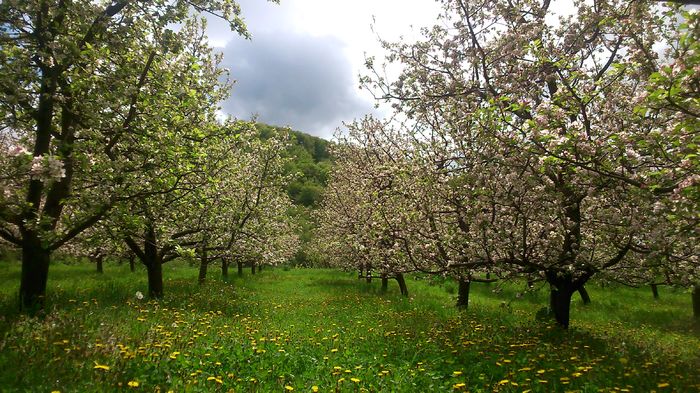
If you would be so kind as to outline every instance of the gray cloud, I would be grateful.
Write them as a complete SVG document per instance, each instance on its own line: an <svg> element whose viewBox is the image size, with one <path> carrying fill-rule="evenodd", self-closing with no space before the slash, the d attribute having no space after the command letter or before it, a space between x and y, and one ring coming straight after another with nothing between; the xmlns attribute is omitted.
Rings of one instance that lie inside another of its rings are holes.
<svg viewBox="0 0 700 393"><path fill-rule="evenodd" d="M349 121L373 110L372 106L358 96L356 77L347 58L343 53L343 44L333 37L316 37L294 32L286 26L279 15L265 15L259 7L243 8L253 39L249 41L237 37L231 40L222 51L224 55L223 66L230 69L230 76L235 82L229 99L221 105L225 113L244 119L256 114L261 122L288 127L330 139L335 128L341 126L342 121ZM225 34L225 26L210 25L209 36L215 39Z"/></svg>

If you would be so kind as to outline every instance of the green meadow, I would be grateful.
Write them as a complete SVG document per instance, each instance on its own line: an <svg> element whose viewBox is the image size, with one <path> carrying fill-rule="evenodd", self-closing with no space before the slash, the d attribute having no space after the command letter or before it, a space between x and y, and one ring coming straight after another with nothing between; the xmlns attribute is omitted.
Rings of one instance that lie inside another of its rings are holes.
<svg viewBox="0 0 700 393"><path fill-rule="evenodd" d="M335 270L267 268L255 275L233 276L228 283L219 279L217 270L212 270L205 285L196 284L197 269L180 262L165 265L165 299L156 302L138 298L137 291L146 292L146 271L130 273L127 265L105 264L105 274L97 275L92 264L53 264L50 270L46 316L30 317L17 313L19 263L0 262L0 392L88 392L121 391L166 392L428 392L444 391L499 392L700 391L700 334L691 314L690 295L684 290L661 286L661 299L654 300L649 288L604 287L592 282L588 287L593 303L585 306L577 297L572 302L572 325L568 332L535 318L537 311L547 303L546 287L519 296L520 284L473 284L469 309L461 312L454 307L457 286L453 282L413 276L408 279L409 298L401 297L395 282L390 282L389 291L382 294L379 281L368 284L354 274Z"/></svg>

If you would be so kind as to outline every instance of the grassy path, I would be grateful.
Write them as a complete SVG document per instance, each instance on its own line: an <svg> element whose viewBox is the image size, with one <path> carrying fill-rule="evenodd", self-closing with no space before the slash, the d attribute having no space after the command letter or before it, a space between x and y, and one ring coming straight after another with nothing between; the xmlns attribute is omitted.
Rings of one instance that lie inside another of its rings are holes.
<svg viewBox="0 0 700 393"><path fill-rule="evenodd" d="M56 266L50 285L54 309L44 320L19 317L11 314L14 269L0 267L0 304L9 315L0 321L0 390L5 391L199 391L274 392L297 391L382 391L391 392L476 391L697 391L700 381L696 372L700 339L684 313L687 299L682 293L664 293L665 301L647 306L639 301L640 293L623 289L589 289L595 303L588 309L574 303L574 326L568 333L533 321L534 312L543 304L543 292L514 301L516 288L504 287L495 295L488 286L476 287L469 313L458 313L453 307L452 283L431 286L425 281L409 281L410 299L402 299L393 282L388 293L379 293L379 282L368 285L346 273L328 270L269 270L228 283L211 280L203 288L195 284L196 269L178 265L167 270L166 299L156 303L135 299L134 292L144 286L143 274L109 271L100 278L82 266Z"/></svg>

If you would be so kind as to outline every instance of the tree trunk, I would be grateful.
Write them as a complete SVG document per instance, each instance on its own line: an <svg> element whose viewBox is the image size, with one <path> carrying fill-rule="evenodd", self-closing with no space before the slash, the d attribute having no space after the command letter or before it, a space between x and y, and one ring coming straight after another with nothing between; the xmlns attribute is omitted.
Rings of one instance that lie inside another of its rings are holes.
<svg viewBox="0 0 700 393"><path fill-rule="evenodd" d="M656 284L650 284L654 300L655 299L659 299L658 285Z"/></svg>
<svg viewBox="0 0 700 393"><path fill-rule="evenodd" d="M256 264L253 260L253 262L251 262L251 274L255 275L256 273Z"/></svg>
<svg viewBox="0 0 700 393"><path fill-rule="evenodd" d="M243 262L239 261L237 263L237 273L239 277L242 277L243 275Z"/></svg>
<svg viewBox="0 0 700 393"><path fill-rule="evenodd" d="M157 258L146 266L148 275L148 282L149 298L162 298L163 294L162 262Z"/></svg>
<svg viewBox="0 0 700 393"><path fill-rule="evenodd" d="M24 240L22 246L22 266L19 298L20 302L20 310L32 313L43 309L44 305L50 258L50 251L46 250L41 247L41 242L37 234L33 232L27 231L24 235Z"/></svg>
<svg viewBox="0 0 700 393"><path fill-rule="evenodd" d="M206 279L207 271L209 262L205 254L204 256L200 258L200 263L198 277L198 282L200 285L205 283Z"/></svg>
<svg viewBox="0 0 700 393"><path fill-rule="evenodd" d="M162 262L162 258L159 254L157 246L157 241L153 225L149 223L146 228L144 239L144 253L145 259L144 263L147 269L149 293L149 297L154 298L161 298L163 294Z"/></svg>
<svg viewBox="0 0 700 393"><path fill-rule="evenodd" d="M362 279L364 276L364 265L360 265L358 276L358 279Z"/></svg>
<svg viewBox="0 0 700 393"><path fill-rule="evenodd" d="M591 299L587 291L584 286L581 286L581 287L578 291L582 300L584 305L588 305L591 304Z"/></svg>
<svg viewBox="0 0 700 393"><path fill-rule="evenodd" d="M382 278L381 285L381 291L383 292L387 292L388 288L388 279L386 275L387 274L383 274L381 280Z"/></svg>
<svg viewBox="0 0 700 393"><path fill-rule="evenodd" d="M228 258L221 258L221 269L222 277L225 282L228 282L229 277L228 273L229 263L227 259Z"/></svg>
<svg viewBox="0 0 700 393"><path fill-rule="evenodd" d="M98 255L96 258L95 263L96 261L96 270L98 274L103 274L103 262L104 256L102 255Z"/></svg>
<svg viewBox="0 0 700 393"><path fill-rule="evenodd" d="M202 243L200 254L200 264L198 278L198 283L201 285L205 283L206 279L208 266L209 262L207 250L207 241L205 238Z"/></svg>
<svg viewBox="0 0 700 393"><path fill-rule="evenodd" d="M457 308L461 308L466 310L468 308L470 288L470 281L461 277L458 281L459 284L458 291Z"/></svg>
<svg viewBox="0 0 700 393"><path fill-rule="evenodd" d="M489 280L491 279L491 275L490 272L487 272L486 275L486 279ZM492 281L487 281L486 284L489 285L490 285Z"/></svg>
<svg viewBox="0 0 700 393"><path fill-rule="evenodd" d="M263 269L263 264L259 264L257 268L258 272L261 272Z"/></svg>
<svg viewBox="0 0 700 393"><path fill-rule="evenodd" d="M692 295L693 315L696 320L700 320L700 284L696 283L693 288Z"/></svg>
<svg viewBox="0 0 700 393"><path fill-rule="evenodd" d="M366 266L366 274L365 279L366 277L366 283L371 283L372 278L371 275L371 265L368 263Z"/></svg>
<svg viewBox="0 0 700 393"><path fill-rule="evenodd" d="M129 257L129 264L130 270L132 273L135 272L135 262L136 256L133 254L132 253Z"/></svg>
<svg viewBox="0 0 700 393"><path fill-rule="evenodd" d="M570 314L570 303L573 292L566 289L557 289L553 286L550 293L550 307L557 323L564 328L568 330Z"/></svg>
<svg viewBox="0 0 700 393"><path fill-rule="evenodd" d="M406 284L405 279L402 273L398 273L396 276L396 279L398 283L401 293L404 297L408 297L408 290Z"/></svg>

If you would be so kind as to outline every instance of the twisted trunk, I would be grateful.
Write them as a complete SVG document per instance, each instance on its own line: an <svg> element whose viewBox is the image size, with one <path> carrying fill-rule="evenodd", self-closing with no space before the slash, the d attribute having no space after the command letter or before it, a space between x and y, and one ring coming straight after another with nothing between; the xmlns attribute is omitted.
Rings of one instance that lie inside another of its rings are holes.
<svg viewBox="0 0 700 393"><path fill-rule="evenodd" d="M582 277L575 280L571 274L563 273L560 271L550 270L545 273L547 280L550 285L550 309L558 325L566 329L568 329L570 317L570 306L572 295L583 287L589 277Z"/></svg>

